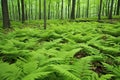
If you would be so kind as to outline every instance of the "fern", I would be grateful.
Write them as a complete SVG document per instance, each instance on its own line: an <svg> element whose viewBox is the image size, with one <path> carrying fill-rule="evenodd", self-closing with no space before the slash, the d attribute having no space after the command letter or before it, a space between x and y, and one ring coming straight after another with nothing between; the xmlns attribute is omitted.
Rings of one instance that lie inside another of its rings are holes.
<svg viewBox="0 0 120 80"><path fill-rule="evenodd" d="M88 57L84 57L78 60L74 61L72 67L75 74L78 74L76 75L82 79L84 79L89 80L91 78L96 76L92 70L91 71L92 67L91 63L94 61L101 60L102 57L98 56L86 56ZM95 75L92 75L93 74Z"/></svg>
<svg viewBox="0 0 120 80"><path fill-rule="evenodd" d="M69 78L68 80L70 79L73 80L81 80L81 79L77 77L73 74L67 70L64 69L64 66L60 67L59 65L50 65L50 67L54 70L56 71L54 72L58 72L60 74Z"/></svg>
<svg viewBox="0 0 120 80"><path fill-rule="evenodd" d="M119 79L120 77L120 73L119 75L120 71L120 66L113 66L106 63L103 63L103 64L106 68L106 69L112 73L115 77L117 79Z"/></svg>

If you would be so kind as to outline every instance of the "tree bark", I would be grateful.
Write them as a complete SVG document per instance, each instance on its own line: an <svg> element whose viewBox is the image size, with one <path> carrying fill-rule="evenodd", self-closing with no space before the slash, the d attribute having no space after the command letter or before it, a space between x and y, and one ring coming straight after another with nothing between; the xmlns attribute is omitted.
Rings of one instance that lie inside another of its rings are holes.
<svg viewBox="0 0 120 80"><path fill-rule="evenodd" d="M61 19L63 19L63 7L64 3L63 5L63 0L62 0L61 9Z"/></svg>
<svg viewBox="0 0 120 80"><path fill-rule="evenodd" d="M80 18L80 0L78 0L77 5L77 10L76 17L79 18Z"/></svg>
<svg viewBox="0 0 120 80"><path fill-rule="evenodd" d="M44 0L44 29L46 29L46 0Z"/></svg>
<svg viewBox="0 0 120 80"><path fill-rule="evenodd" d="M76 0L72 0L72 8L71 15L71 19L75 19L75 10Z"/></svg>
<svg viewBox="0 0 120 80"><path fill-rule="evenodd" d="M21 0L21 4L22 10L22 22L23 24L25 20L25 16L24 7L24 0Z"/></svg>
<svg viewBox="0 0 120 80"><path fill-rule="evenodd" d="M51 9L51 0L49 1L48 10L48 19L50 19L50 15ZM57 7L56 6L56 8L57 8Z"/></svg>
<svg viewBox="0 0 120 80"><path fill-rule="evenodd" d="M10 21L9 17L8 8L7 0L1 0L2 11L3 19L3 28L10 28Z"/></svg>
<svg viewBox="0 0 120 80"><path fill-rule="evenodd" d="M102 0L100 0L100 3L98 15L98 21L101 20L101 16L102 6Z"/></svg>
<svg viewBox="0 0 120 80"><path fill-rule="evenodd" d="M18 12L19 22L21 20L20 11L20 0L17 1L18 8Z"/></svg>
<svg viewBox="0 0 120 80"><path fill-rule="evenodd" d="M70 12L71 0L68 0L68 20L70 17Z"/></svg>
<svg viewBox="0 0 120 80"><path fill-rule="evenodd" d="M118 0L117 9L116 15L119 15L120 9L120 0Z"/></svg>
<svg viewBox="0 0 120 80"><path fill-rule="evenodd" d="M89 15L89 0L87 1L87 5L86 16L88 19Z"/></svg>
<svg viewBox="0 0 120 80"><path fill-rule="evenodd" d="M112 19L112 14L113 8L114 0L111 1L111 6L109 14L109 17L107 18Z"/></svg>
<svg viewBox="0 0 120 80"><path fill-rule="evenodd" d="M14 4L14 2L15 1L11 0L12 8L12 16L14 21L16 19L15 16Z"/></svg>
<svg viewBox="0 0 120 80"><path fill-rule="evenodd" d="M41 18L41 0L39 0L39 21Z"/></svg>

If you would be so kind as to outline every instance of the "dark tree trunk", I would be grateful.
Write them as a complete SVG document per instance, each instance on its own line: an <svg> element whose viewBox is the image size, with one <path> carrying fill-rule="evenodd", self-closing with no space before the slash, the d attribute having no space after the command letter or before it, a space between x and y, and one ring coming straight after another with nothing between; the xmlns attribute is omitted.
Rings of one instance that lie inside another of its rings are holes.
<svg viewBox="0 0 120 80"><path fill-rule="evenodd" d="M111 1L111 6L109 14L109 17L107 18L112 19L112 14L113 8L114 0Z"/></svg>
<svg viewBox="0 0 120 80"><path fill-rule="evenodd" d="M89 15L89 0L87 1L87 5L86 16L88 19Z"/></svg>
<svg viewBox="0 0 120 80"><path fill-rule="evenodd" d="M39 0L39 19L41 19L41 0Z"/></svg>
<svg viewBox="0 0 120 80"><path fill-rule="evenodd" d="M120 9L120 0L118 0L117 9L116 15L119 15Z"/></svg>
<svg viewBox="0 0 120 80"><path fill-rule="evenodd" d="M17 1L18 8L18 12L19 22L21 20L20 11L20 0Z"/></svg>
<svg viewBox="0 0 120 80"><path fill-rule="evenodd" d="M35 6L36 4L35 11L35 19L36 21L38 17L36 16L38 15L37 11L38 9L37 0L35 0Z"/></svg>
<svg viewBox="0 0 120 80"><path fill-rule="evenodd" d="M24 23L25 19L24 7L24 0L21 0L21 4L22 10L22 23Z"/></svg>
<svg viewBox="0 0 120 80"><path fill-rule="evenodd" d="M10 28L10 23L8 10L8 5L7 0L1 0L2 11L3 19L3 28Z"/></svg>
<svg viewBox="0 0 120 80"><path fill-rule="evenodd" d="M44 0L44 29L46 29L46 0Z"/></svg>
<svg viewBox="0 0 120 80"><path fill-rule="evenodd" d="M107 11L107 16L109 16L110 8L110 0L108 0L107 6L107 10L108 12Z"/></svg>
<svg viewBox="0 0 120 80"><path fill-rule="evenodd" d="M50 15L51 9L51 0L49 1L48 10L48 19L50 19ZM56 8L57 8L57 7L56 6Z"/></svg>
<svg viewBox="0 0 120 80"><path fill-rule="evenodd" d="M101 20L101 16L102 6L102 0L100 0L100 3L98 15L98 20Z"/></svg>
<svg viewBox="0 0 120 80"><path fill-rule="evenodd" d="M29 1L29 20L31 20L31 11L30 0Z"/></svg>
<svg viewBox="0 0 120 80"><path fill-rule="evenodd" d="M70 17L70 12L71 0L68 0L68 20Z"/></svg>
<svg viewBox="0 0 120 80"><path fill-rule="evenodd" d="M72 0L72 8L71 15L71 19L75 19L75 10L76 0Z"/></svg>
<svg viewBox="0 0 120 80"><path fill-rule="evenodd" d="M63 5L63 0L62 0L61 9L61 19L63 19L63 7L64 3Z"/></svg>

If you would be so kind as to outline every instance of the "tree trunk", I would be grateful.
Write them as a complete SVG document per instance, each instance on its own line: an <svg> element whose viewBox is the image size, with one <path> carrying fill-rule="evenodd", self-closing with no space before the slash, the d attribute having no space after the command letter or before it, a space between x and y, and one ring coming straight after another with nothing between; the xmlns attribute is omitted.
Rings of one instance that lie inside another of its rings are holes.
<svg viewBox="0 0 120 80"><path fill-rule="evenodd" d="M60 16L59 10L60 4L61 3L57 2L58 7L57 5L58 9L58 12L57 17L59 20Z"/></svg>
<svg viewBox="0 0 120 80"><path fill-rule="evenodd" d="M31 11L30 0L29 1L29 20L31 20Z"/></svg>
<svg viewBox="0 0 120 80"><path fill-rule="evenodd" d="M107 7L107 12L108 10L107 16L109 16L110 8L110 0L108 0Z"/></svg>
<svg viewBox="0 0 120 80"><path fill-rule="evenodd" d="M51 9L51 0L49 1L48 10L48 19L50 19L50 15ZM57 8L57 7L56 6L56 8Z"/></svg>
<svg viewBox="0 0 120 80"><path fill-rule="evenodd" d="M117 9L116 15L119 15L120 9L120 0L118 0Z"/></svg>
<svg viewBox="0 0 120 80"><path fill-rule="evenodd" d="M17 1L18 8L18 12L19 22L21 20L20 13L20 0Z"/></svg>
<svg viewBox="0 0 120 80"><path fill-rule="evenodd" d="M35 6L36 4L35 9L35 20L37 20L38 16L37 18L38 12L37 14L38 9L37 0L35 0Z"/></svg>
<svg viewBox="0 0 120 80"><path fill-rule="evenodd" d="M22 10L22 23L24 23L25 19L24 7L24 0L21 0L21 4Z"/></svg>
<svg viewBox="0 0 120 80"><path fill-rule="evenodd" d="M31 17L30 15L31 20L33 20L33 5L34 4L30 3L30 13ZM32 2L32 1L31 0L31 2Z"/></svg>
<svg viewBox="0 0 120 80"><path fill-rule="evenodd" d="M75 10L76 0L72 0L72 8L71 15L71 19L75 19Z"/></svg>
<svg viewBox="0 0 120 80"><path fill-rule="evenodd" d="M102 16L104 16L105 12L105 7L106 6L102 5Z"/></svg>
<svg viewBox="0 0 120 80"><path fill-rule="evenodd" d="M13 20L15 20L15 13L14 6L14 2L15 1L11 0L12 8L12 12Z"/></svg>
<svg viewBox="0 0 120 80"><path fill-rule="evenodd" d="M109 14L109 17L107 18L112 19L112 14L113 8L114 0L111 1L111 6Z"/></svg>
<svg viewBox="0 0 120 80"><path fill-rule="evenodd" d="M79 18L80 18L80 0L78 0L77 5L77 10L76 17Z"/></svg>
<svg viewBox="0 0 120 80"><path fill-rule="evenodd" d="M102 6L102 0L100 0L100 3L98 16L98 21L101 20L101 16Z"/></svg>
<svg viewBox="0 0 120 80"><path fill-rule="evenodd" d="M27 5L26 2L24 7L25 9L25 20L28 20L28 17L27 12L28 14L27 9Z"/></svg>
<svg viewBox="0 0 120 80"><path fill-rule="evenodd" d="M39 21L41 18L41 0L39 0Z"/></svg>
<svg viewBox="0 0 120 80"><path fill-rule="evenodd" d="M46 29L46 0L44 0L44 29Z"/></svg>
<svg viewBox="0 0 120 80"><path fill-rule="evenodd" d="M68 20L70 17L70 12L71 0L68 0Z"/></svg>
<svg viewBox="0 0 120 80"><path fill-rule="evenodd" d="M61 9L61 19L63 19L63 7L64 3L63 5L63 0L62 0Z"/></svg>
<svg viewBox="0 0 120 80"><path fill-rule="evenodd" d="M88 19L89 15L89 0L87 1L87 5L86 16Z"/></svg>
<svg viewBox="0 0 120 80"><path fill-rule="evenodd" d="M2 11L3 19L3 28L10 28L10 22L9 18L8 7L7 0L1 0Z"/></svg>

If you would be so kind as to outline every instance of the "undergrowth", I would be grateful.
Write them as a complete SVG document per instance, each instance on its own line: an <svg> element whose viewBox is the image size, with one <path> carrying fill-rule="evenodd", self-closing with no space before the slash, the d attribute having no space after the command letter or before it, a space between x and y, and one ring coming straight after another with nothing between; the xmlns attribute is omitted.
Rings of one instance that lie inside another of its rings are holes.
<svg viewBox="0 0 120 80"><path fill-rule="evenodd" d="M13 23L13 29L6 33L5 31L1 30L0 35L0 80L119 80L120 78L120 33L120 24L118 23L115 24L91 22L82 23L70 22L59 22L61 23L53 22L50 21L46 24L48 24L48 28L47 30L43 30L40 24L39 26L38 22L31 23L29 27L27 21L25 24Z"/></svg>

